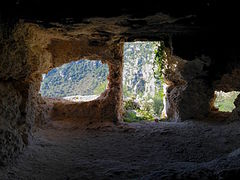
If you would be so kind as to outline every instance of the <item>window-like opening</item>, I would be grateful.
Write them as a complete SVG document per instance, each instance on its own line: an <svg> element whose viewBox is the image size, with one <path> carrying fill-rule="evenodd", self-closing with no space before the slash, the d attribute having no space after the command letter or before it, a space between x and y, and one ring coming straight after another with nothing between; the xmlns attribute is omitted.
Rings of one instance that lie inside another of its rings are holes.
<svg viewBox="0 0 240 180"><path fill-rule="evenodd" d="M164 87L166 87L164 84L162 75L160 72L162 67L159 63L160 58L163 58L166 54L163 49L161 42L128 42L124 44L124 57L123 80L123 86L124 112L124 121L129 122L135 122L143 120L157 121L161 118L165 116L163 111L164 107Z"/></svg>
<svg viewBox="0 0 240 180"><path fill-rule="evenodd" d="M106 88L108 83L107 79L108 73L108 67L106 64L102 64L101 61L80 60L78 61L73 61L51 70L46 74L42 74L42 81L40 89L40 94L44 97L57 98L61 98L72 101L89 101L97 98Z"/></svg>
<svg viewBox="0 0 240 180"><path fill-rule="evenodd" d="M237 97L240 93L239 91L235 91L227 92L226 93L222 91L215 91L215 94L216 98L214 102L214 106L219 110L217 111L228 112L232 112L232 111L235 107L234 102Z"/></svg>

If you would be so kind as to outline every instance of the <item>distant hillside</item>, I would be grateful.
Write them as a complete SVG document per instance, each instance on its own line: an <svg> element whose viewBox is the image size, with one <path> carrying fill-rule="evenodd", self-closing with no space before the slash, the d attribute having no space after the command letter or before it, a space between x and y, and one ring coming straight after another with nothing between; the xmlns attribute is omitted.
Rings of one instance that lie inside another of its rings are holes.
<svg viewBox="0 0 240 180"><path fill-rule="evenodd" d="M108 68L106 64L102 64L101 61L78 60L80 61L74 61L72 62L53 69L45 75L43 75L43 79L40 90L41 95L47 97L62 97L80 95L95 95L99 94L105 90L107 84Z"/></svg>

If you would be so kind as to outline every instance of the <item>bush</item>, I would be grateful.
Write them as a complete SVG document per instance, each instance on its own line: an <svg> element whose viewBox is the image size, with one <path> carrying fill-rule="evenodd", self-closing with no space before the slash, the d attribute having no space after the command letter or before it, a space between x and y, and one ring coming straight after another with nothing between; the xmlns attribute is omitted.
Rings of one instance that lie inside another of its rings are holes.
<svg viewBox="0 0 240 180"><path fill-rule="evenodd" d="M123 118L124 123L125 122L130 122L128 123L133 122L138 122L144 120L142 118L137 116L136 111L132 110L127 110L129 111L125 111Z"/></svg>
<svg viewBox="0 0 240 180"><path fill-rule="evenodd" d="M152 111L153 100L149 98L150 99L145 99L142 103L141 109L145 111L149 111L148 112Z"/></svg>
<svg viewBox="0 0 240 180"><path fill-rule="evenodd" d="M124 108L125 112L123 117L123 121L126 122L137 122L145 120L150 120L150 121L154 120L153 114L148 111L144 109L140 109L140 106L137 101L136 103L135 97L132 97L132 98L124 102ZM150 108L150 105L146 103L145 102L145 106L149 106L144 108Z"/></svg>
<svg viewBox="0 0 240 180"><path fill-rule="evenodd" d="M226 93L225 93L221 91L216 93L217 96L214 103L215 107L219 109L219 111L228 112L232 112L232 111L235 107L234 102L237 97L239 94L239 92L238 91L234 91Z"/></svg>
<svg viewBox="0 0 240 180"><path fill-rule="evenodd" d="M157 116L161 116L162 111L164 106L163 104L163 100L162 97L160 97L156 95L155 95L153 99L153 108L154 112Z"/></svg>
<svg viewBox="0 0 240 180"><path fill-rule="evenodd" d="M152 113L149 112L144 110L137 110L137 113L139 114L137 114L139 118L143 120L154 121L155 118L153 117Z"/></svg>
<svg viewBox="0 0 240 180"><path fill-rule="evenodd" d="M127 110L135 110L140 109L140 105L136 102L135 97L132 97L132 98L125 101L124 102L124 109Z"/></svg>
<svg viewBox="0 0 240 180"><path fill-rule="evenodd" d="M141 102L137 102L135 97L132 97L131 99L124 101L124 108L125 112L123 120L126 122L137 122L145 120L150 121L154 121L156 115L157 116L161 116L161 115L163 108L163 99L160 93L158 93L153 97L149 96L144 98ZM140 105L141 103L141 107Z"/></svg>

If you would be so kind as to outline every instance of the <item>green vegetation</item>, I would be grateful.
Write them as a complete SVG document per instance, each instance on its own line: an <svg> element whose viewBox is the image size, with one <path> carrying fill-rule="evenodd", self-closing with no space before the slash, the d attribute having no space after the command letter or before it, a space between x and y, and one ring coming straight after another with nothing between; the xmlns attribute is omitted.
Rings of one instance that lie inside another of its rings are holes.
<svg viewBox="0 0 240 180"><path fill-rule="evenodd" d="M125 43L124 50L124 65L123 90L125 103L124 104L125 113L124 116L124 121L129 122L135 122L144 120L148 120L152 121L157 118L161 117L162 111L164 106L163 103L164 94L163 91L163 70L164 64L166 57L164 50L164 44L159 42L136 42L132 43Z"/></svg>
<svg viewBox="0 0 240 180"><path fill-rule="evenodd" d="M162 42L157 44L157 49L155 49L155 56L154 60L153 65L154 76L158 81L163 82L163 72L166 59L166 54L164 50L165 48L163 40Z"/></svg>
<svg viewBox="0 0 240 180"><path fill-rule="evenodd" d="M158 94L154 96L153 101L153 109L155 114L160 117L162 113L163 107L164 109L163 100L163 96L165 95L161 94L160 95Z"/></svg>
<svg viewBox="0 0 240 180"><path fill-rule="evenodd" d="M154 120L152 113L151 113L145 109L140 109L140 105L136 102L136 100L133 96L132 98L126 101L124 101L124 115L123 120L126 122L137 122L145 120L152 121Z"/></svg>
<svg viewBox="0 0 240 180"><path fill-rule="evenodd" d="M128 100L124 101L124 106L125 110L136 110L140 109L140 107L138 103L136 102L136 98L134 97L132 97Z"/></svg>
<svg viewBox="0 0 240 180"><path fill-rule="evenodd" d="M215 103L214 101L214 106L220 110L218 111L228 112L232 112L232 111L235 107L234 102L237 97L240 93L240 92L234 91L226 93L225 93L221 91L217 92L215 92L216 96Z"/></svg>
<svg viewBox="0 0 240 180"><path fill-rule="evenodd" d="M103 93L106 88L108 84L108 82L106 79L105 81L98 85L94 90L94 94L96 94L97 95L102 93L102 91Z"/></svg>
<svg viewBox="0 0 240 180"><path fill-rule="evenodd" d="M53 69L46 74L41 84L40 92L42 96L49 97L62 97L80 95L98 95L106 89L107 80L108 73L108 69L107 65L103 64L99 61L80 60L80 61L71 62L69 63Z"/></svg>
<svg viewBox="0 0 240 180"><path fill-rule="evenodd" d="M124 115L124 122L128 122L129 123L134 122L138 122L143 120L143 119L137 116L136 111L127 111Z"/></svg>
<svg viewBox="0 0 240 180"><path fill-rule="evenodd" d="M161 116L162 111L164 107L163 102L164 95L163 88L164 80L163 78L164 72L163 72L165 64L166 58L166 54L164 50L165 48L164 43L163 41L159 43L157 48L155 51L155 56L153 65L154 77L155 77L157 86L156 85L155 95L153 99L154 103L153 104L154 113L159 116Z"/></svg>
<svg viewBox="0 0 240 180"><path fill-rule="evenodd" d="M144 110L137 110L138 116L143 120L154 121L155 118L154 117L152 114L152 113L149 112Z"/></svg>

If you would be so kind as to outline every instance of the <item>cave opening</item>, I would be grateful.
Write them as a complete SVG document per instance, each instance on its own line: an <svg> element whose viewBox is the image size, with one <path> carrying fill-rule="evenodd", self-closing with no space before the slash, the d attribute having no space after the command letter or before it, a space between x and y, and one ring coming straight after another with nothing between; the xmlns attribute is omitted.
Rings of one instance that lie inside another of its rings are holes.
<svg viewBox="0 0 240 180"><path fill-rule="evenodd" d="M220 91L215 91L215 97L216 97L214 102L214 106L218 111L223 112L231 112L236 108L234 102L239 94L240 94L240 91L232 91L228 92Z"/></svg>
<svg viewBox="0 0 240 180"><path fill-rule="evenodd" d="M158 47L162 47L162 42L156 41L138 41L134 42L124 42L123 73L123 91L124 113L123 120L126 122L138 122L143 120L152 121L158 121L161 119L166 117L165 108L165 104L166 102L165 97L166 87L167 87L162 74L158 74L163 70L163 67L159 67L156 56L160 48ZM163 50L161 53L165 53Z"/></svg>
<svg viewBox="0 0 240 180"><path fill-rule="evenodd" d="M100 60L79 60L77 61L72 61L61 66L52 69L46 74L42 74L42 80L39 93L40 93L42 97L62 99L69 100L67 101L82 102L91 101L97 98L106 90L108 83L107 77L109 72L107 64L103 64Z"/></svg>

